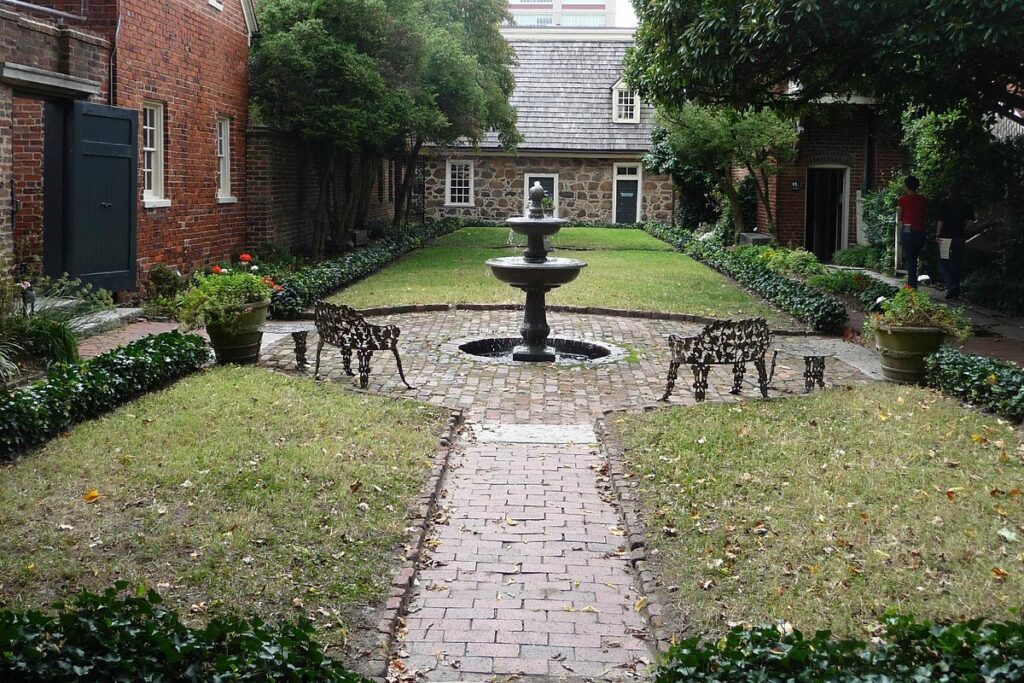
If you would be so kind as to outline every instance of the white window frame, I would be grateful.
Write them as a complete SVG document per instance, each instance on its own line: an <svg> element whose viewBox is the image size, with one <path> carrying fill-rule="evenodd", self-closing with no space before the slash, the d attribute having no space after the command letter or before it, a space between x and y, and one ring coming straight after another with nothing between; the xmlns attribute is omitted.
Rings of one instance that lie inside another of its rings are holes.
<svg viewBox="0 0 1024 683"><path fill-rule="evenodd" d="M454 207L471 207L475 206L475 164L474 160L460 159L451 159L446 162L445 183L445 206ZM467 202L452 202L452 166L468 165L469 169L468 173L469 177L469 194Z"/></svg>
<svg viewBox="0 0 1024 683"><path fill-rule="evenodd" d="M230 116L221 115L217 117L215 135L217 170L217 199L219 203L236 203L237 199L232 194L232 171L231 138L232 120Z"/></svg>
<svg viewBox="0 0 1024 683"><path fill-rule="evenodd" d="M618 215L617 210L618 182L620 178L619 169L622 167L636 167L638 173L634 176L630 175L625 175L620 177L629 180L637 179L637 201L636 218L634 223L640 223L643 212L643 164L638 160L637 162L621 162L613 164L612 224L616 224Z"/></svg>
<svg viewBox="0 0 1024 683"><path fill-rule="evenodd" d="M224 7L223 6L222 0L208 0L210 6L215 8L220 11L223 11Z"/></svg>
<svg viewBox="0 0 1024 683"><path fill-rule="evenodd" d="M165 174L165 116L166 106L163 102L145 99L143 103L142 114L143 198L143 208L163 208L168 207L172 204L166 195ZM146 120L152 111L152 125ZM150 180L150 187L146 187L147 174ZM151 131L152 145L148 142ZM152 158L151 165L148 161Z"/></svg>
<svg viewBox="0 0 1024 683"><path fill-rule="evenodd" d="M626 86L624 82L620 80L612 89L612 119L613 123L637 124L641 123L641 102L638 93ZM633 102L633 115L630 117L623 116L621 112L620 99L620 94L628 94L632 96Z"/></svg>
<svg viewBox="0 0 1024 683"><path fill-rule="evenodd" d="M524 216L528 216L530 205L529 191L530 187L529 182L531 178L551 178L554 180L553 203L554 201L553 216L559 217L560 199L559 173L525 173L523 182L524 184Z"/></svg>

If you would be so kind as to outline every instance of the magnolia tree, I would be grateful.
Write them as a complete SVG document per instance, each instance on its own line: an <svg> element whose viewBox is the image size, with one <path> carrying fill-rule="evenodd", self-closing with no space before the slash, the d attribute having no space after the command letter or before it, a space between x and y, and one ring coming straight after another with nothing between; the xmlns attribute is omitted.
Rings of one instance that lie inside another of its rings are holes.
<svg viewBox="0 0 1024 683"><path fill-rule="evenodd" d="M310 248L315 257L323 255L329 242L343 244L348 233L366 224L372 186L384 157L401 160L405 169L396 198L395 222L400 222L416 158L426 143L449 144L461 139L474 142L490 129L500 131L502 141L511 147L518 141L514 111L508 101L515 84L509 68L514 55L498 30L507 13L503 0L265 0L258 5L262 31L251 52L251 92L255 117L271 125L295 133L305 142L317 169L318 191Z"/></svg>

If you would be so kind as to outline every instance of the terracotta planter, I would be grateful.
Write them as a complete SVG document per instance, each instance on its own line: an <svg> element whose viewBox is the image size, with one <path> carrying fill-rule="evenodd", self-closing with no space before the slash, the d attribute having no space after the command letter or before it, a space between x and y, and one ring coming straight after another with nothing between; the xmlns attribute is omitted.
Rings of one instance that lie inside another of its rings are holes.
<svg viewBox="0 0 1024 683"><path fill-rule="evenodd" d="M889 381L905 384L924 384L926 370L924 360L926 356L939 351L948 334L940 328L926 327L895 327L876 330L876 347L881 356L883 376Z"/></svg>
<svg viewBox="0 0 1024 683"><path fill-rule="evenodd" d="M221 364L252 364L258 362L263 333L259 330L267 319L270 300L249 305L246 310L239 313L236 324L227 329L214 325L208 325L206 329L215 353L217 362Z"/></svg>

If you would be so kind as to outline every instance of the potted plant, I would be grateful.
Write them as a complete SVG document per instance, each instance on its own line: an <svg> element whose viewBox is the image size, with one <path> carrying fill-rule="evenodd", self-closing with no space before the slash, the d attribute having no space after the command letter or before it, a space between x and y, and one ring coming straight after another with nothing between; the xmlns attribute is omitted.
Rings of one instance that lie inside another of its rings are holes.
<svg viewBox="0 0 1024 683"><path fill-rule="evenodd" d="M869 317L865 323L865 333L874 335L877 349L881 355L883 375L887 380L900 383L923 383L925 376L925 357L938 351L948 337L953 337L962 342L970 337L972 329L969 322L961 311L933 301L928 295L905 286L893 298L882 303L882 311Z"/></svg>
<svg viewBox="0 0 1024 683"><path fill-rule="evenodd" d="M180 296L178 302L180 321L191 328L205 327L219 363L253 364L258 360L262 337L261 327L267 318L271 293L281 288L268 277L261 277L249 254L241 254L239 268L212 267L210 274L197 274L191 287Z"/></svg>

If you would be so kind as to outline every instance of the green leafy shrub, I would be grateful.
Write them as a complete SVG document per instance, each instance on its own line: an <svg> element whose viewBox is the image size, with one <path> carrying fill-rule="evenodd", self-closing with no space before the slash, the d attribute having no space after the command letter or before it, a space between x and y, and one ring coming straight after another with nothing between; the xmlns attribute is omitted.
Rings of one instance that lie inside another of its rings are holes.
<svg viewBox="0 0 1024 683"><path fill-rule="evenodd" d="M719 642L703 642L698 636L674 645L663 658L655 674L655 683L794 683L983 682L1010 682L1024 679L1024 622L988 623L978 620L948 625L920 623L909 617L892 616L885 619L884 634L876 646L856 639L838 640L826 631L807 637L790 627L735 628Z"/></svg>
<svg viewBox="0 0 1024 683"><path fill-rule="evenodd" d="M267 301L273 291L282 289L268 276L262 276L250 271L252 259L249 254L242 254L240 266L234 270L214 266L211 274L197 273L194 278L194 284L177 299L178 317L181 322L192 328L214 325L229 330L238 323L240 315L250 311L253 304Z"/></svg>
<svg viewBox="0 0 1024 683"><path fill-rule="evenodd" d="M683 229L657 224L649 224L644 229L651 235L669 243L692 257L729 276L811 327L817 331L838 332L844 328L848 320L845 306L835 298L819 292L802 282L798 282L773 271L760 261L757 250L740 248L733 251L724 248L714 239L703 241L694 238L692 233Z"/></svg>
<svg viewBox="0 0 1024 683"><path fill-rule="evenodd" d="M100 595L82 592L68 604L54 604L55 613L0 611L0 679L45 683L88 681L134 682L139 681L192 682L225 681L283 681L317 683L363 683L367 681L325 656L313 638L314 629L308 621L268 624L257 618L218 617L202 628L188 628L175 613L164 607L159 593L151 590L126 594L127 583L120 582Z"/></svg>
<svg viewBox="0 0 1024 683"><path fill-rule="evenodd" d="M208 359L208 349L202 337L171 332L145 338L103 354L81 364L59 364L50 369L47 378L15 391L0 390L0 458L12 455L42 443L79 422L96 417L140 394L161 387L174 380L201 369Z"/></svg>
<svg viewBox="0 0 1024 683"><path fill-rule="evenodd" d="M899 292L899 288L882 281L865 273L844 271L832 271L827 273L810 277L806 282L811 287L834 294L857 299L864 310L875 310L880 299L889 299L893 297Z"/></svg>
<svg viewBox="0 0 1024 683"><path fill-rule="evenodd" d="M739 248L735 251L743 253L745 257L754 258L774 272L784 275L798 275L802 276L820 274L827 271L814 254L803 249L793 249L781 247L748 246Z"/></svg>
<svg viewBox="0 0 1024 683"><path fill-rule="evenodd" d="M962 342L969 338L972 332L972 327L962 311L934 301L927 294L905 286L897 292L895 296L882 303L882 312L872 315L864 323L864 333L870 335L879 330L887 330L893 327L932 327L941 329Z"/></svg>
<svg viewBox="0 0 1024 683"><path fill-rule="evenodd" d="M1024 371L1014 364L974 355L967 354L947 346L926 359L928 385L949 395L1017 422L1024 421Z"/></svg>
<svg viewBox="0 0 1024 683"><path fill-rule="evenodd" d="M841 266L874 269L878 268L884 256L884 250L877 247L865 245L861 245L846 249L837 251L833 256L833 264Z"/></svg>
<svg viewBox="0 0 1024 683"><path fill-rule="evenodd" d="M34 356L44 359L49 363L74 363L79 360L78 349L78 338L69 321L42 315L28 318L26 324L26 334L23 344L24 348Z"/></svg>
<svg viewBox="0 0 1024 683"><path fill-rule="evenodd" d="M165 264L157 264L151 268L142 281L144 294L143 309L147 317L170 319L177 318L177 298L188 286L187 279L176 270Z"/></svg>
<svg viewBox="0 0 1024 683"><path fill-rule="evenodd" d="M281 289L273 294L271 308L272 316L279 319L298 318L308 306L327 295L377 271L394 261L404 254L439 236L453 231L462 225L462 219L447 220L419 226L408 226L400 233L382 239L365 247L297 271L280 278ZM474 221L472 225L478 225L481 221Z"/></svg>

